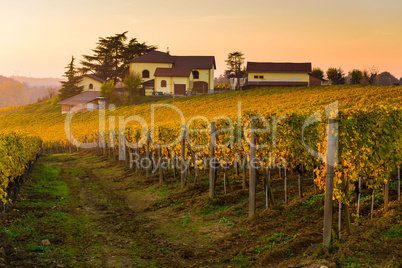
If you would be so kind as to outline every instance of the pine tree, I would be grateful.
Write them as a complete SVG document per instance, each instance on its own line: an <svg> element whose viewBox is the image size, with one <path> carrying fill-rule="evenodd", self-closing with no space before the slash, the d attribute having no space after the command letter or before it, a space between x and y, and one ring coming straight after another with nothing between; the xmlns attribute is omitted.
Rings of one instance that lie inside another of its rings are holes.
<svg viewBox="0 0 402 268"><path fill-rule="evenodd" d="M78 75L78 71L76 70L74 66L74 61L75 59L72 55L72 59L70 63L71 64L68 64L66 68L67 70L63 76L67 78L67 81L62 81L62 87L59 92L60 99L63 100L78 94L82 92L83 90L83 86L78 86L78 85L82 80L82 78Z"/></svg>
<svg viewBox="0 0 402 268"><path fill-rule="evenodd" d="M242 71L242 65L244 62L244 54L241 52L237 51L228 54L228 59L226 60L225 61L228 67L228 69L225 73L227 78L232 77L236 77L238 78L243 77L244 73L245 75L245 70Z"/></svg>
<svg viewBox="0 0 402 268"><path fill-rule="evenodd" d="M127 31L125 32L104 38L100 37L96 48L92 50L95 54L91 55L83 55L84 60L81 62L82 66L81 72L86 73L90 72L107 81L113 79L116 83L124 80L125 74L128 73L129 67L129 60L133 59L157 48L156 46L149 46L144 43L139 43L135 38L131 39L126 45L127 38L126 35Z"/></svg>

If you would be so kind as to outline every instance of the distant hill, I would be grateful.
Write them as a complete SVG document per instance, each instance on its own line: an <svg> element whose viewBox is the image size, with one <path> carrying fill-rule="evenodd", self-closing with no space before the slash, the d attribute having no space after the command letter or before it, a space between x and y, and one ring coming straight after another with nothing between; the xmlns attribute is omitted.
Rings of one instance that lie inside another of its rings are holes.
<svg viewBox="0 0 402 268"><path fill-rule="evenodd" d="M65 79L55 78L38 78L18 76L5 77L0 75L0 108L13 106L24 105L37 102L38 100L42 100L47 98L55 96L61 87L60 81L66 80Z"/></svg>
<svg viewBox="0 0 402 268"><path fill-rule="evenodd" d="M4 84L6 82L13 82L15 81L11 78L10 78L0 75L0 85Z"/></svg>
<svg viewBox="0 0 402 268"><path fill-rule="evenodd" d="M28 85L31 87L51 86L54 87L61 87L61 85L60 81L66 81L66 79L64 78L39 78L20 76L11 76L10 78L16 81L27 84Z"/></svg>

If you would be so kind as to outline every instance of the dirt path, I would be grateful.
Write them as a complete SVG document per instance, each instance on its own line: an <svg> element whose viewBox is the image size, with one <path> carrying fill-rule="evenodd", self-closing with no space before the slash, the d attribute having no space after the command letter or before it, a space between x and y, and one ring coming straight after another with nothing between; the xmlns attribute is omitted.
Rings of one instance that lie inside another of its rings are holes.
<svg viewBox="0 0 402 268"><path fill-rule="evenodd" d="M72 188L76 199L76 206L71 209L82 215L91 219L84 242L85 246L82 259L77 261L85 264L106 267L127 267L131 266L142 267L150 267L160 265L168 265L172 267L181 267L185 265L185 261L180 257L181 250L167 241L163 236L155 234L154 230L160 226L159 217L148 218L143 211L154 201L151 195L141 189L138 184L141 180L131 172L127 172L124 166L108 159L89 156L76 155L71 157L74 161L64 161L60 159L53 165L62 165L61 178L67 182L74 178L76 182ZM71 177L71 170L79 170L78 174L75 178ZM75 159L84 157L84 161Z"/></svg>

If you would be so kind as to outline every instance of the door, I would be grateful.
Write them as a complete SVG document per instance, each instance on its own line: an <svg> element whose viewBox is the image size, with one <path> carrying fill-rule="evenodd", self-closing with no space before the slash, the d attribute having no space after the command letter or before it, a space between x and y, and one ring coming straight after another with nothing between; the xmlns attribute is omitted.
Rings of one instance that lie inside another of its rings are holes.
<svg viewBox="0 0 402 268"><path fill-rule="evenodd" d="M174 94L177 95L186 95L186 85L184 84L175 84L174 87Z"/></svg>

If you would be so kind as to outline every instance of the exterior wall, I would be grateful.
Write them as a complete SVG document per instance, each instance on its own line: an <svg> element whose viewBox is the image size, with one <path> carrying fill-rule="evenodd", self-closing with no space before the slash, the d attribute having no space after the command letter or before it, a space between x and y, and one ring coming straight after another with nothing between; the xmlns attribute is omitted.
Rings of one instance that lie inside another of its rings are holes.
<svg viewBox="0 0 402 268"><path fill-rule="evenodd" d="M209 84L210 90L212 90L213 92L214 88L214 70L212 67L210 70L210 80Z"/></svg>
<svg viewBox="0 0 402 268"><path fill-rule="evenodd" d="M305 82L309 83L310 81L310 76L306 73L273 73L253 72L249 72L248 75L248 81L261 81L259 82L268 81L286 81L301 82ZM258 77L263 76L263 78L254 78L255 75L260 76Z"/></svg>
<svg viewBox="0 0 402 268"><path fill-rule="evenodd" d="M321 82L324 82L320 79L310 75L309 78L310 78L309 85L310 86L320 86L324 83Z"/></svg>
<svg viewBox="0 0 402 268"><path fill-rule="evenodd" d="M161 92L164 94L173 94L174 83L175 84L186 84L186 88L187 92L192 86L192 75L189 77L155 77L155 92ZM161 87L161 83L162 79L166 81L166 87Z"/></svg>
<svg viewBox="0 0 402 268"><path fill-rule="evenodd" d="M71 112L81 112L82 108L81 106L77 105L78 106L63 105L61 106L62 114L63 114ZM92 102L87 103L83 106L83 110L84 112L89 111L93 111L98 109L98 102L97 100L93 100Z"/></svg>
<svg viewBox="0 0 402 268"><path fill-rule="evenodd" d="M102 83L89 77L85 76L84 76L82 80L78 85L79 86L84 86L83 91L100 91L100 86L101 88ZM93 85L93 89L90 90L89 87L90 83L91 84Z"/></svg>
<svg viewBox="0 0 402 268"><path fill-rule="evenodd" d="M192 81L196 82L199 81L203 81L207 83L208 83L209 89L209 90L213 90L214 88L214 69L193 69L193 71L198 71L199 73L199 79L195 79Z"/></svg>
<svg viewBox="0 0 402 268"><path fill-rule="evenodd" d="M148 70L149 72L149 78L144 78L143 80L145 81L155 79L154 75L156 68L171 68L172 66L172 64L168 63L141 63L133 62L135 63L130 63L130 74L139 74L142 78L142 74L143 70Z"/></svg>

